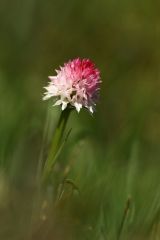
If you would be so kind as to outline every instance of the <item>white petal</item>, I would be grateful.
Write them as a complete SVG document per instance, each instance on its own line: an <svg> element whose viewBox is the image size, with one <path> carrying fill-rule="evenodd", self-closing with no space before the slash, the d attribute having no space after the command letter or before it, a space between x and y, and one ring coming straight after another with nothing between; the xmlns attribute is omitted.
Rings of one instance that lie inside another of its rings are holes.
<svg viewBox="0 0 160 240"><path fill-rule="evenodd" d="M53 96L50 94L46 94L43 98L43 100L47 100Z"/></svg>
<svg viewBox="0 0 160 240"><path fill-rule="evenodd" d="M48 76L48 78L52 81L56 78L58 77L56 76Z"/></svg>
<svg viewBox="0 0 160 240"><path fill-rule="evenodd" d="M62 112L67 106L68 102L62 101Z"/></svg>
<svg viewBox="0 0 160 240"><path fill-rule="evenodd" d="M93 115L94 110L93 112L93 107L91 105L89 108L89 110Z"/></svg>
<svg viewBox="0 0 160 240"><path fill-rule="evenodd" d="M77 102L75 102L74 105L78 113L79 113L82 107L82 104Z"/></svg>
<svg viewBox="0 0 160 240"><path fill-rule="evenodd" d="M44 87L48 92L49 94L56 95L58 91L57 87L52 84L46 87Z"/></svg>
<svg viewBox="0 0 160 240"><path fill-rule="evenodd" d="M62 104L62 100L57 100L54 105L55 106Z"/></svg>

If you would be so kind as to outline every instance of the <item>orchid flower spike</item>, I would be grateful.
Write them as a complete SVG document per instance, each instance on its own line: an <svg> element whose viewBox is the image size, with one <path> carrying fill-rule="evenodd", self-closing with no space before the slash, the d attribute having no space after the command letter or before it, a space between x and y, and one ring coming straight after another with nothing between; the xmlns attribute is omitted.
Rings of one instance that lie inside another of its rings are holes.
<svg viewBox="0 0 160 240"><path fill-rule="evenodd" d="M92 113L94 112L96 103L98 98L98 95L100 87L100 74L99 70L95 67L94 63L87 59L82 59L79 58L68 61L70 62L65 63L63 67L60 67L60 70L56 70L57 76L49 76L49 81L50 79L49 86L45 87L46 91L43 100L48 100L46 99L54 98L55 102L54 105L61 105L62 110L68 107L75 107L78 113L83 107L88 109Z"/></svg>

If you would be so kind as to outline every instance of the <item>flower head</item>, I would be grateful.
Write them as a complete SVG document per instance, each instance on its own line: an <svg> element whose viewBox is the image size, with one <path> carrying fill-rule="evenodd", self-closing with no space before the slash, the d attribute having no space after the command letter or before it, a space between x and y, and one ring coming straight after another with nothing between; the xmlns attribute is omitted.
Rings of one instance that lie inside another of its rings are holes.
<svg viewBox="0 0 160 240"><path fill-rule="evenodd" d="M64 66L59 68L61 70L56 70L57 76L49 76L49 81L50 79L49 86L45 87L46 91L43 100L46 100L53 97L55 98L55 105L62 105L62 111L68 106L75 107L78 112L84 107L88 109L93 114L99 91L100 77L100 73L93 63L88 59L82 59L78 58L64 64Z"/></svg>

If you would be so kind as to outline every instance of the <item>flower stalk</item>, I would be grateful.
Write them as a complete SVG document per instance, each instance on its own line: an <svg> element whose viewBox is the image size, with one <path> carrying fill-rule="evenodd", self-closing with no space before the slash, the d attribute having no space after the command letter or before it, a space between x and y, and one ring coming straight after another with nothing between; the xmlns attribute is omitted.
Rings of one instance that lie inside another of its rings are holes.
<svg viewBox="0 0 160 240"><path fill-rule="evenodd" d="M49 179L52 172L54 166L56 162L56 157L61 145L65 130L66 126L71 110L72 109L68 107L63 111L62 111L56 128L55 131L51 145L50 151L49 152L48 157L45 163L42 174L42 182L43 184L47 182Z"/></svg>

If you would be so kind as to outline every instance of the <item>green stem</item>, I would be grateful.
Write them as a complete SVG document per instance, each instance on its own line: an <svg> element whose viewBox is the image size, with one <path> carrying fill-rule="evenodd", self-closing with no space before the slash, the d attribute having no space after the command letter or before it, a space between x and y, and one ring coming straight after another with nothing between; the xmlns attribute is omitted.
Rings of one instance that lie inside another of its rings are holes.
<svg viewBox="0 0 160 240"><path fill-rule="evenodd" d="M45 183L49 178L51 172L55 163L56 157L56 155L60 147L60 146L63 136L65 129L71 110L70 108L66 108L63 112L62 110L58 123L58 124L55 130L55 135L54 133L53 139L51 145L51 146L47 160L46 160L42 174L42 183Z"/></svg>

